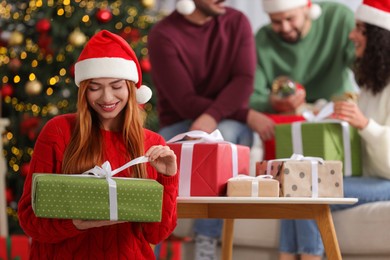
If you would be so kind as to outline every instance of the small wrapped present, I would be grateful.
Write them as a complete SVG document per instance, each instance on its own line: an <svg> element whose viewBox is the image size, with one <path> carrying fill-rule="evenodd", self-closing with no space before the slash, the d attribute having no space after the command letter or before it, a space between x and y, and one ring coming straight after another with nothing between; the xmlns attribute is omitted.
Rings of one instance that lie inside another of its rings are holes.
<svg viewBox="0 0 390 260"><path fill-rule="evenodd" d="M256 177L249 176L245 175L239 175L239 176L228 179L227 190L227 196L232 197L279 197L279 182L274 179L272 175L260 175Z"/></svg>
<svg viewBox="0 0 390 260"><path fill-rule="evenodd" d="M280 197L331 197L335 198L344 196L343 189L342 161L325 161L320 158L308 157L304 157L300 155L293 155L292 159L280 159L258 162L256 164L256 175L263 175L270 174L277 180L280 182Z"/></svg>
<svg viewBox="0 0 390 260"><path fill-rule="evenodd" d="M31 245L29 236L23 235L14 234L8 237L0 237L0 259L4 260L11 259L25 260L29 259L30 249Z"/></svg>
<svg viewBox="0 0 390 260"><path fill-rule="evenodd" d="M309 122L295 122L291 124L280 124L275 126L276 154L276 158L285 158L294 153L306 156L320 157L326 160L339 160L343 162L344 172L344 176L359 176L362 174L361 157L361 148L360 137L356 129L350 126L347 122L338 120L322 119L322 115L314 116L307 114L304 116ZM325 111L330 105L333 110L333 102L325 107Z"/></svg>
<svg viewBox="0 0 390 260"><path fill-rule="evenodd" d="M179 196L183 197L194 196L226 196L227 182L229 178L242 174L249 175L249 157L250 149L246 146L237 145L224 141L220 132L217 130L212 133L208 134L202 131L192 131L178 135L168 141L167 144L176 154L179 171ZM184 140L189 137L191 140Z"/></svg>
<svg viewBox="0 0 390 260"><path fill-rule="evenodd" d="M32 198L32 206L35 214L39 217L69 219L112 220L118 220L138 222L157 222L161 221L163 186L155 180L148 179L128 178L117 178L112 176L130 166L140 162L147 162L147 157L140 157L113 171L112 172L108 162L104 163L102 168L96 167L86 172L95 174L96 175L76 174L42 174L36 173L33 175Z"/></svg>

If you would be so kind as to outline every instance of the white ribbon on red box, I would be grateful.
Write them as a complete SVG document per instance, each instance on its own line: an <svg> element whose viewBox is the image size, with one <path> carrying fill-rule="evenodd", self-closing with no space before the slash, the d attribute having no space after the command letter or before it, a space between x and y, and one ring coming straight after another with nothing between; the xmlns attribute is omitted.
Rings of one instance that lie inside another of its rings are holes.
<svg viewBox="0 0 390 260"><path fill-rule="evenodd" d="M225 143L230 144L232 151L232 176L234 177L238 175L238 160L237 147L235 144L225 141L220 131L217 129L210 134L203 131L195 130L179 134L167 141L167 143L182 143L181 151L180 168L180 174L181 176L179 184L179 197L186 197L190 196L191 184L192 161L193 155L193 146L198 143ZM185 138L190 138L190 140L185 140Z"/></svg>
<svg viewBox="0 0 390 260"><path fill-rule="evenodd" d="M334 113L334 102L330 102L315 116L311 111L307 111L303 112L302 116L309 122L314 123L337 123L341 125L342 133L343 144L344 158L344 176L352 176L352 166L350 138L349 127L349 122L333 119L325 119ZM304 154L303 150L302 137L301 125L306 122L292 122L292 138L293 154Z"/></svg>

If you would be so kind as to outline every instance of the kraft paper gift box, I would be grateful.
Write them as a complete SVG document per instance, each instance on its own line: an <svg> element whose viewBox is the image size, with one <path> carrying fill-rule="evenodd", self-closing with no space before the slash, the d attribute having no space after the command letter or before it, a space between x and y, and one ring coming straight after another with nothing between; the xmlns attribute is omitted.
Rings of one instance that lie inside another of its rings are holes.
<svg viewBox="0 0 390 260"><path fill-rule="evenodd" d="M280 182L280 197L325 197L340 198L344 196L343 189L342 161L326 161L312 165L312 161L291 160L281 161L275 160L256 162L256 175L266 175L268 166L271 175ZM313 177L313 167L317 167L318 175L317 182Z"/></svg>
<svg viewBox="0 0 390 260"><path fill-rule="evenodd" d="M104 178L98 178L94 176L84 175L44 174L34 174L33 178L32 199L32 206L36 216L48 218L75 219L106 220L110 220L110 211L109 188L108 181ZM156 181L148 179L126 178L115 178L111 178L116 182L117 206L117 210L118 220L138 222L157 222L161 221L163 186Z"/></svg>
<svg viewBox="0 0 390 260"><path fill-rule="evenodd" d="M294 124L281 124L275 126L276 154L276 158L286 158L295 153L299 153L305 156L321 157L325 160L338 160L344 162L344 176L361 176L362 172L361 159L361 148L360 137L356 129L350 126L349 127L349 146L350 156L348 159L345 155L344 149L342 127L340 123L334 122L301 122L301 134L303 151L294 151L293 146L292 128ZM346 163L347 158L350 162L350 168Z"/></svg>
<svg viewBox="0 0 390 260"><path fill-rule="evenodd" d="M249 175L249 165L250 151L249 147L224 142L219 130L217 130L210 134L200 131L192 131L178 135L167 142L167 145L173 150L177 157L177 161L179 172L179 196L183 197L190 196L225 196L227 188L227 181L232 177L242 174ZM174 143L176 139L181 141L183 136L188 136L192 138L200 138L197 140L182 141Z"/></svg>
<svg viewBox="0 0 390 260"><path fill-rule="evenodd" d="M227 185L227 196L232 197L279 197L279 183L277 180L273 179L272 175L261 175L256 177L243 175L238 175L240 176L234 177L229 179Z"/></svg>

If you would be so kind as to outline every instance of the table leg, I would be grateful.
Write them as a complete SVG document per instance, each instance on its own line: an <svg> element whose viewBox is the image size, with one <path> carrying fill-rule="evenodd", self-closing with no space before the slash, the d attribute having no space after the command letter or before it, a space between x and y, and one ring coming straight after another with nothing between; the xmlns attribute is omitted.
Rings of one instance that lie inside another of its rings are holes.
<svg viewBox="0 0 390 260"><path fill-rule="evenodd" d="M316 210L316 220L323 242L327 258L328 259L342 260L342 258L339 246L331 213L329 205L319 205Z"/></svg>
<svg viewBox="0 0 390 260"><path fill-rule="evenodd" d="M224 219L222 235L222 242L221 259L226 260L232 260L233 241L234 223L234 219Z"/></svg>

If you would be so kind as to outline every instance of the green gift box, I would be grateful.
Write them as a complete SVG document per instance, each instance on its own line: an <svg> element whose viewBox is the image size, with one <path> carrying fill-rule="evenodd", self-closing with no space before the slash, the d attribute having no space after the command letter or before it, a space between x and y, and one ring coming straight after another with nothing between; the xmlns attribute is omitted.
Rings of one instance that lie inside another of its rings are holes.
<svg viewBox="0 0 390 260"><path fill-rule="evenodd" d="M43 174L37 173L33 174L32 199L32 205L35 215L39 217L68 219L103 220L110 220L110 210L109 187L108 183L106 179L88 175ZM137 222L157 222L161 221L163 186L155 180L148 179L128 178L119 178L113 177L112 180L116 181L117 211L118 220Z"/></svg>
<svg viewBox="0 0 390 260"><path fill-rule="evenodd" d="M302 122L301 125L303 156L321 157L325 160L334 160L342 161L344 164L344 170L347 170L345 162L342 127L340 123L336 122L323 122L319 123L307 122ZM294 153L293 149L292 134L292 124L280 124L275 126L275 136L276 158L289 158ZM350 126L349 127L349 138L351 161L351 173L344 172L344 175L361 176L362 174L361 157L361 146L360 137L356 129Z"/></svg>

